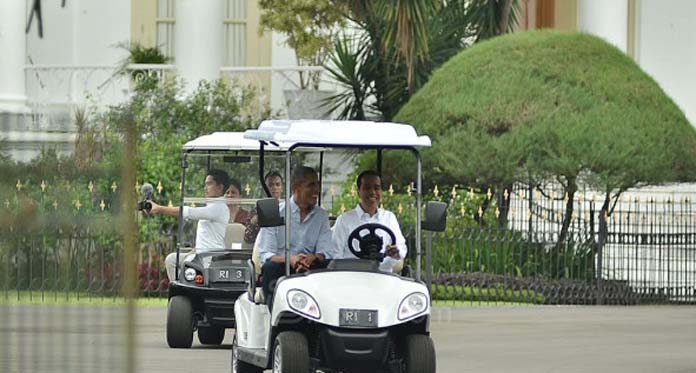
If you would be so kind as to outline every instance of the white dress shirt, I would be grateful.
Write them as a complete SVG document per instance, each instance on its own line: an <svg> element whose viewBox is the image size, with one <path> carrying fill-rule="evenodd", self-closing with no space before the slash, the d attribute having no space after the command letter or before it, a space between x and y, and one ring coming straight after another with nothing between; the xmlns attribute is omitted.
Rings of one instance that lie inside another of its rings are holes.
<svg viewBox="0 0 696 373"><path fill-rule="evenodd" d="M314 206L310 213L306 216L304 221L300 222L300 211L299 206L294 202L294 195L290 200L291 214L290 235L290 255L297 255L302 253L309 254L323 254L326 259L330 259L334 257L332 254L331 233L328 220L328 216L325 210L318 206ZM269 227L261 228L258 237L258 254L262 264L273 256L278 255L284 256L285 240L285 226ZM280 204L280 213L283 217L285 213L285 203Z"/></svg>
<svg viewBox="0 0 696 373"><path fill-rule="evenodd" d="M201 251L206 251L221 250L225 248L225 239L226 227L228 223L230 214L224 198L212 198L205 206L199 207L195 207L183 206L183 217L187 220L198 220L195 243L196 250Z"/></svg>
<svg viewBox="0 0 696 373"><path fill-rule="evenodd" d="M361 225L369 223L378 223L383 225L392 230L396 238L396 245L399 251L400 259L396 259L392 257L385 257L380 265L380 270L387 272L391 272L395 264L406 257L407 253L406 243L398 222L394 214L390 211L379 208L376 214L372 216L361 208L359 203L355 209L345 212L338 217L335 224L332 238L334 250L338 258L357 258L349 249L347 240L351 232L356 228ZM385 231L377 230L375 233L383 237L384 246L380 252L384 253L387 245L390 240L389 236Z"/></svg>

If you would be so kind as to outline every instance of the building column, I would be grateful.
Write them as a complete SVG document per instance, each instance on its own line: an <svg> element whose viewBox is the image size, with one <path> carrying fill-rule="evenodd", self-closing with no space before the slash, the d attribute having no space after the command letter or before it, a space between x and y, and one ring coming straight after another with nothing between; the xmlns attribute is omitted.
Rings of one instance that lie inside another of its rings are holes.
<svg viewBox="0 0 696 373"><path fill-rule="evenodd" d="M0 0L0 51L2 51L2 58L0 58L0 112L25 113L29 111L26 105L26 83L25 78L26 38L24 30L26 20L25 7L25 1L15 0Z"/></svg>
<svg viewBox="0 0 696 373"><path fill-rule="evenodd" d="M602 0L581 0L579 3L579 25L580 31L598 36L612 44L625 53L627 52L628 44L628 0L614 0L610 1Z"/></svg>
<svg viewBox="0 0 696 373"><path fill-rule="evenodd" d="M177 0L175 13L176 17L175 30L175 62L178 76L185 80L185 90L190 93L197 87L199 80L215 80L220 78L220 69L222 65L223 47L223 31L224 4L223 0Z"/></svg>

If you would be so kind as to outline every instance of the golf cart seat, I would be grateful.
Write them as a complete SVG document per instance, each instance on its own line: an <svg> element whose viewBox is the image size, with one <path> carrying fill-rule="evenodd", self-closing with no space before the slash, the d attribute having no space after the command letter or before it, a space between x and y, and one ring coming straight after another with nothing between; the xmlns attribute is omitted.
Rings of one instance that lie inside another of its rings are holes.
<svg viewBox="0 0 696 373"><path fill-rule="evenodd" d="M244 242L245 226L239 223L229 223L226 228L225 239L225 249L240 249L244 246ZM237 248L233 248L233 244L238 244Z"/></svg>
<svg viewBox="0 0 696 373"><path fill-rule="evenodd" d="M258 253L258 244L260 240L256 239L253 245L252 256L248 263L251 273L252 277L252 281L250 281L250 285L249 291L250 299L257 304L261 304L264 303L264 299L261 284L261 264L260 259Z"/></svg>

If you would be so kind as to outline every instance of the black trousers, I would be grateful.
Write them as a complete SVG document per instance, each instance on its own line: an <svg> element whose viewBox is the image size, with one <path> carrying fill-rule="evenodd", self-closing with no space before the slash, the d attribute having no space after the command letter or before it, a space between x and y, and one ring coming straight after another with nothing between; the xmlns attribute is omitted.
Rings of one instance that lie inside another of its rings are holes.
<svg viewBox="0 0 696 373"><path fill-rule="evenodd" d="M285 275L285 263L279 263L268 260L262 265L262 288L265 301L269 308L272 306L273 300L273 293L277 280L281 277ZM322 262L315 260L310 267L310 270L316 269L327 268L328 260ZM294 268L290 267L291 274L295 273Z"/></svg>

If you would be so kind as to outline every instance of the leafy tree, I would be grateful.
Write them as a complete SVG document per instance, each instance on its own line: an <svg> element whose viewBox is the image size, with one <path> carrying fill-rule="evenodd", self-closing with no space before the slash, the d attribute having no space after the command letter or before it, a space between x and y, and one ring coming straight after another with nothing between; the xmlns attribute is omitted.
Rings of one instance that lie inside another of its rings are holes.
<svg viewBox="0 0 696 373"><path fill-rule="evenodd" d="M429 78L430 74L449 58L475 41L490 36L492 32L486 23L491 20L482 16L483 10L498 6L508 10L492 13L498 25L507 25L500 30L509 30L516 22L517 0L491 1L468 1L464 0L444 1L433 0L391 1L342 0L348 8L348 16L359 31L357 36L337 38L334 43L334 53L326 66L332 77L345 89L327 101L325 105L333 110L340 110L339 118L360 119L377 116L385 120L391 120L398 110ZM365 103L369 103L368 108L364 108Z"/></svg>
<svg viewBox="0 0 696 373"><path fill-rule="evenodd" d="M262 10L261 19L261 26L283 33L287 36L287 45L295 50L298 65L304 65L319 66L323 64L331 47L337 27L342 26L344 12L339 2L328 0L260 0L259 5ZM300 76L300 85L303 90L310 87L318 88L319 80L319 74L312 74L304 75L301 71Z"/></svg>
<svg viewBox="0 0 696 373"><path fill-rule="evenodd" d="M600 214L604 227L620 194L628 188L670 182L694 180L696 165L696 134L681 111L650 77L623 53L596 37L547 31L536 31L503 36L478 44L448 61L396 116L395 120L414 124L420 132L430 134L435 146L424 152L425 170L436 170L426 178L432 182L502 189L516 181L535 187L552 178L561 184L569 197L560 236L565 237L572 212L572 197L581 182L606 194ZM404 168L386 167L387 170L400 170Z"/></svg>

